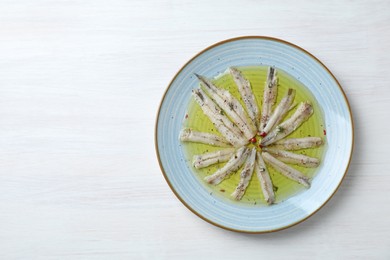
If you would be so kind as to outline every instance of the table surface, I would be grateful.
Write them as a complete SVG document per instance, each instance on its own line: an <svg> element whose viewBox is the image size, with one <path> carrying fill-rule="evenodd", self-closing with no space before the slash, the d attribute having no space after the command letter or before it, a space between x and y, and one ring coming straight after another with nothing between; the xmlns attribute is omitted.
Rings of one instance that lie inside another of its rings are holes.
<svg viewBox="0 0 390 260"><path fill-rule="evenodd" d="M130 0L96 1L4 0L0 4L0 259L184 259L245 259L251 257L273 259L288 257L299 259L390 259L390 161L385 150L388 144L390 95L390 1L385 1L272 1L182 1L174 0L152 1ZM206 223L183 206L170 190L159 169L154 146L154 125L160 100L170 80L182 65L197 52L218 41L244 35L266 35L284 39L303 47L323 61L339 80L349 98L355 121L355 150L348 174L335 196L322 210L304 222L286 230L270 234L252 235L229 232Z"/></svg>

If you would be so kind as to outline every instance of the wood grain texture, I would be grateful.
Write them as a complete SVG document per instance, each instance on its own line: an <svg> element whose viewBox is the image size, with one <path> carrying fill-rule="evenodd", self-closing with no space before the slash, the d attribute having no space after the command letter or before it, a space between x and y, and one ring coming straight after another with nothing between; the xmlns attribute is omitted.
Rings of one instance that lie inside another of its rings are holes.
<svg viewBox="0 0 390 260"><path fill-rule="evenodd" d="M250 258L273 259L390 259L390 161L387 154L390 102L390 1L385 1L250 1L182 1L176 0L150 1L132 0L95 1L3 0L0 4L0 259L246 259ZM197 52L218 41L242 35L266 35L281 38L299 45L314 54L328 66L339 80L349 98L355 119L355 152L348 175L335 197L318 213L298 226L272 234L258 235L239 234L217 228L196 217L177 200L163 178L156 159L154 147L154 122L160 100L170 80L180 67Z"/></svg>

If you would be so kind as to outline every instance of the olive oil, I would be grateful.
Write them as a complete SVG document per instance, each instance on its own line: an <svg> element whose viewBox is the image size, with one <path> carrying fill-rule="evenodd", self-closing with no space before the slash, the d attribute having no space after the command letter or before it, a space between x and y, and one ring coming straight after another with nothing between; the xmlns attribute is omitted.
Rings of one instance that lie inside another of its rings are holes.
<svg viewBox="0 0 390 260"><path fill-rule="evenodd" d="M312 116L291 134L287 138L293 138L313 136L321 137L326 142L324 134L325 132L325 125L323 119L322 111L314 97L304 85L282 70L277 69L278 75L278 89L277 100L274 109L286 93L289 87L296 90L296 95L294 101L298 106L300 102L306 101L310 101L313 107L314 112ZM189 166L202 184L210 191L210 195L229 200L234 202L230 195L235 189L239 182L241 169L231 175L217 186L210 185L203 180L205 176L211 175L218 169L222 167L225 163L214 165L201 169L197 169L192 166L192 156L218 150L223 148L207 145L195 143L183 143L183 148L185 152L186 160ZM274 188L277 203L306 190L303 186L285 177L267 165ZM207 132L219 135L218 131L214 127L210 120L203 113L201 109L195 101L191 99L185 118L183 122L183 127L189 127L197 131ZM262 107L264 84L266 80L268 67L264 66L250 66L238 68L251 83L252 89L261 112ZM243 198L237 203L251 205L266 205L258 179L255 173L254 173ZM216 86L226 89L240 101L244 108L246 108L231 75L228 73L224 73L212 81ZM325 149L322 145L321 147L296 151L292 151L321 159ZM294 165L290 165L311 178L315 178L316 168L305 168ZM285 116L284 120L290 117L296 109L296 107ZM261 139L261 136L256 136L258 142L256 146L259 151L261 150L258 144ZM251 143L248 147L254 147Z"/></svg>

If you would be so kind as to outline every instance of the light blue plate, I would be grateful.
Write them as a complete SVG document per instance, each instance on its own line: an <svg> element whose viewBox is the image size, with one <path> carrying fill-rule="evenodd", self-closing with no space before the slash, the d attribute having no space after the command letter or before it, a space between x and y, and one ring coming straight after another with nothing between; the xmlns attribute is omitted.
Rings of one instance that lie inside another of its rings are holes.
<svg viewBox="0 0 390 260"><path fill-rule="evenodd" d="M277 39L266 37L240 37L218 43L202 51L189 61L176 75L171 82L162 100L156 121L155 140L157 154L162 171L170 187L183 204L201 218L213 224L223 228L235 231L254 233L270 232L286 228L301 222L315 213L331 198L338 188L345 175L350 162L353 146L353 124L349 104L341 87L333 75L321 62L308 52L290 43ZM265 65L274 66L283 70L291 75L308 87L323 109L327 132L327 150L317 174L313 180L311 188L276 205L251 207L234 204L210 195L208 191L201 185L184 159L184 153L178 139L179 132L191 97L191 90L198 85L194 72L211 77L215 76L224 71L231 66L248 66L251 65Z"/></svg>

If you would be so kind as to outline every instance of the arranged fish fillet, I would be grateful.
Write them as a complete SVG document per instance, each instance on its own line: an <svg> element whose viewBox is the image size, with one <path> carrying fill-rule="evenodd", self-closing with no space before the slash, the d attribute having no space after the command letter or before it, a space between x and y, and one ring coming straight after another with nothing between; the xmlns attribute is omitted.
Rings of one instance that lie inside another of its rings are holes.
<svg viewBox="0 0 390 260"><path fill-rule="evenodd" d="M227 177L233 172L237 171L242 165L245 161L248 156L250 150L249 149L245 147L240 147L236 152L230 159L223 167L219 169L213 174L204 178L206 182L215 185L219 184L222 181Z"/></svg>
<svg viewBox="0 0 390 260"><path fill-rule="evenodd" d="M210 80L202 76L195 74L198 78L206 91L210 96L212 100L214 100L217 105L221 107L224 112L236 123L238 127L248 140L255 136L257 132L257 127L251 122L253 121L247 119L246 113L240 102L233 96L231 95L229 91L216 87Z"/></svg>
<svg viewBox="0 0 390 260"><path fill-rule="evenodd" d="M218 106L200 89L192 91L194 97L196 101L200 106L204 114L209 117L209 118L213 124L217 129L226 139L229 142L235 147L239 147L249 142L241 135L239 130L235 124L233 123L226 117Z"/></svg>
<svg viewBox="0 0 390 260"><path fill-rule="evenodd" d="M262 155L265 161L268 163L276 170L286 177L299 183L309 188L310 186L310 179L304 175L304 174L297 170L285 164L277 159L267 152L262 152Z"/></svg>
<svg viewBox="0 0 390 260"><path fill-rule="evenodd" d="M224 147L228 147L232 145L222 137L220 136L208 133L193 131L193 130L189 128L185 128L180 131L179 137L180 141L187 142L193 142L206 144L214 146Z"/></svg>
<svg viewBox="0 0 390 260"><path fill-rule="evenodd" d="M185 128L180 132L179 139L184 142L193 142L202 143L219 147L225 147L215 151L193 156L193 166L198 169L208 167L215 164L222 163L214 173L203 179L210 184L217 185L226 179L232 174L240 170L240 181L231 195L234 200L241 200L246 192L254 172L256 172L265 200L269 205L275 203L275 195L271 177L267 167L271 167L284 176L306 187L310 187L310 179L301 172L286 164L292 164L304 167L319 167L320 159L288 151L317 147L323 144L323 140L318 137L293 138L284 139L304 123L313 113L313 108L309 102L301 102L295 110L297 105L294 101L296 93L294 89L289 89L278 105L275 106L278 88L277 70L269 66L264 89L262 111L258 106L250 83L237 68L231 67L229 70L244 104L226 89L218 87L205 77L195 74L200 82L200 88L192 91L193 96L205 115L209 118L219 134L217 135L209 133L195 131L189 128ZM256 134L260 134L263 138L260 144L262 151L246 147L249 142L256 143ZM289 111L294 110L292 116L284 120Z"/></svg>
<svg viewBox="0 0 390 260"><path fill-rule="evenodd" d="M281 121L288 112L290 107L292 104L295 97L295 90L293 89L288 89L287 93L286 94L281 101L272 114L269 119L260 135L264 137L271 129Z"/></svg>
<svg viewBox="0 0 390 260"><path fill-rule="evenodd" d="M265 83L264 89L263 100L262 111L260 123L259 128L260 132L262 132L268 121L272 111L272 106L275 104L277 95L277 84L278 86L277 72L275 68L271 67L269 67L267 75L267 79Z"/></svg>
<svg viewBox="0 0 390 260"><path fill-rule="evenodd" d="M236 200L241 200L245 192L251 178L252 177L255 163L256 155L256 148L252 148L252 149L240 174L240 181L234 192L230 195Z"/></svg>
<svg viewBox="0 0 390 260"><path fill-rule="evenodd" d="M305 137L303 138L297 138L283 139L272 144L272 148L288 150L297 150L317 147L323 144L323 140L319 137Z"/></svg>
<svg viewBox="0 0 390 260"><path fill-rule="evenodd" d="M260 114L259 109L256 102L255 97L252 91L250 82L242 75L241 71L240 71L235 68L231 67L230 72L237 86L245 105L247 109L248 114L254 125L257 126L260 117L259 112Z"/></svg>
<svg viewBox="0 0 390 260"><path fill-rule="evenodd" d="M231 148L227 148L227 149L220 150L199 155L194 155L193 158L193 163L194 167L198 169L202 168L207 167L214 164L228 161L231 157L235 150L235 149Z"/></svg>
<svg viewBox="0 0 390 260"><path fill-rule="evenodd" d="M269 145L287 136L293 132L295 130L312 115L313 111L313 109L311 105L307 102L302 102L293 115L288 119L279 125L264 138L263 138L261 142L261 146L264 147Z"/></svg>
<svg viewBox="0 0 390 260"><path fill-rule="evenodd" d="M281 150L273 148L263 148L263 151L269 152L270 153L277 159L283 162L309 168L313 168L318 167L319 163L320 163L319 159L300 154L296 154L291 152Z"/></svg>
<svg viewBox="0 0 390 260"><path fill-rule="evenodd" d="M241 132L234 122L230 121L227 116L226 117L224 113L222 110L213 100L209 98L203 90L200 89L192 91L197 95L194 96L199 105L205 107L205 109L210 109L213 114L215 118L223 122L236 136L241 137L242 133Z"/></svg>
<svg viewBox="0 0 390 260"><path fill-rule="evenodd" d="M274 203L275 199L275 195L273 189L273 185L268 171L260 152L257 152L255 168L256 173L259 180L264 197L264 198L268 204L270 204Z"/></svg>

